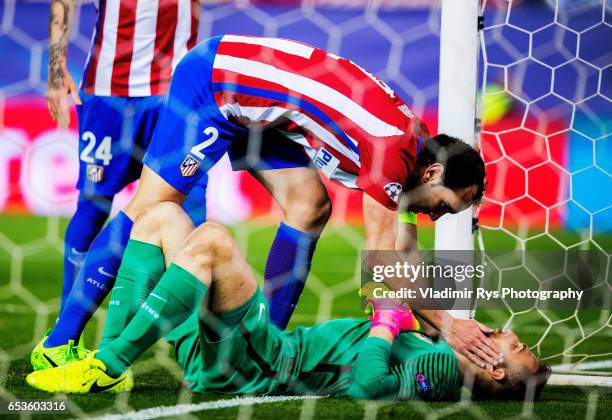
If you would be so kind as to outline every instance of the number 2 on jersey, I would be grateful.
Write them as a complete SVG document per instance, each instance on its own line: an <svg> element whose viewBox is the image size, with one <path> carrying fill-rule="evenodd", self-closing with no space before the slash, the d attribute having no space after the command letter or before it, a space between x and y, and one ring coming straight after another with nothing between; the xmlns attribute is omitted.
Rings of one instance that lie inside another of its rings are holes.
<svg viewBox="0 0 612 420"><path fill-rule="evenodd" d="M79 157L83 162L91 164L98 160L102 161L104 166L108 166L112 158L111 150L112 140L110 136L105 136L96 149L96 143L97 143L95 135L90 131L85 131L82 136L82 140L87 142ZM91 153L95 149L94 155L92 158Z"/></svg>
<svg viewBox="0 0 612 420"><path fill-rule="evenodd" d="M191 148L190 153L199 159L203 160L205 156L202 150L210 146L217 140L219 135L218 130L214 127L210 126L203 130L203 133L209 137L204 141L198 144Z"/></svg>

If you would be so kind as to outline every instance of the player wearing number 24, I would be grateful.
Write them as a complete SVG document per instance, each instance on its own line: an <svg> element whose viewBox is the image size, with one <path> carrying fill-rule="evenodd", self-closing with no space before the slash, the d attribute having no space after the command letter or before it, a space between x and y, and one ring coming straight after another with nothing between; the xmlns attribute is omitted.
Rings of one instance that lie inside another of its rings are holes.
<svg viewBox="0 0 612 420"><path fill-rule="evenodd" d="M79 89L68 72L67 49L77 4L77 0L51 0L50 5L50 42L46 99L50 114L60 127L67 127L70 120L67 93L77 106L79 142L79 176L77 186L79 193L77 208L69 223L65 237L63 286L59 319L52 331L48 331L31 356L35 369L53 366L87 353L79 339L85 325L93 312L111 288L123 250L122 241L126 241L132 221L121 212L98 239L103 244L94 250L92 270L81 270L88 250L108 218L114 196L128 184L140 176L142 160L161 110L173 68L197 40L199 8L198 2L159 2L157 13L137 7L138 2L131 0L108 0L96 2L97 16L90 52ZM185 206L196 225L205 221L205 192L207 177L203 176Z"/></svg>

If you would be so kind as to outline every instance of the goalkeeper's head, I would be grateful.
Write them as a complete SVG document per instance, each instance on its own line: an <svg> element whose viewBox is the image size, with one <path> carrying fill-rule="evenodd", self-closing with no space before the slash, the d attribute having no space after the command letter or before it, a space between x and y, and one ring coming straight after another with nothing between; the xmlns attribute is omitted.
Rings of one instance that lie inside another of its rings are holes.
<svg viewBox="0 0 612 420"><path fill-rule="evenodd" d="M444 134L440 134L422 142L417 158L415 167L406 184L400 203L400 210L428 214L433 221L447 213L456 213L474 204L480 203L485 189L485 168L483 160L475 149L458 139Z"/></svg>
<svg viewBox="0 0 612 420"><path fill-rule="evenodd" d="M470 361L470 372L463 371L464 380L469 386L470 380L469 373L473 374L473 396L478 399L529 400L534 400L538 399L551 374L550 367L538 359L525 344L521 342L513 332L509 330L504 331L496 330L490 337L502 351L504 358L504 363L495 367L489 365L484 368L479 367Z"/></svg>

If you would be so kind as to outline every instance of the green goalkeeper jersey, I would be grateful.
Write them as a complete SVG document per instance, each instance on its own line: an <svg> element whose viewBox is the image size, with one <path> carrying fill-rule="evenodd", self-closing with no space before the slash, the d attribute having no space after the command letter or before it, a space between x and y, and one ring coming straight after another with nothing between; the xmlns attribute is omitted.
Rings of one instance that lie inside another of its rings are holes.
<svg viewBox="0 0 612 420"><path fill-rule="evenodd" d="M196 314L170 333L166 338L174 346L177 359L184 370L185 378L195 392L212 391L235 394L310 394L344 396L349 395L356 398L455 399L460 388L460 377L456 357L446 342L442 340L435 342L419 332L408 332L400 334L388 350L368 337L371 321L355 319L340 319L327 321L311 327L298 327L291 331L281 331L270 323L268 317L262 317L262 310L267 302L261 295L238 326L230 331L216 332L212 338ZM362 350L370 357L358 356ZM378 369L370 369L370 364L377 365ZM359 384L350 384L356 377ZM359 368L365 362L367 366ZM378 387L378 383L387 385Z"/></svg>

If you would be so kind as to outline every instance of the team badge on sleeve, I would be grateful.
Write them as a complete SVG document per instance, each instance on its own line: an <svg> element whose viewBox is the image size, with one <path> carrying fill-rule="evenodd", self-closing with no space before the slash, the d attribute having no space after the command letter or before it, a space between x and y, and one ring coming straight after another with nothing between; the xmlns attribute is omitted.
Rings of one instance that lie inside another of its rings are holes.
<svg viewBox="0 0 612 420"><path fill-rule="evenodd" d="M98 183L102 181L103 180L103 176L104 168L101 166L92 164L88 164L86 169L86 173L87 177L90 181L94 183Z"/></svg>
<svg viewBox="0 0 612 420"><path fill-rule="evenodd" d="M190 155L187 155L185 159L183 161L180 166L180 169L182 176L187 177L192 176L200 166L200 162L198 161Z"/></svg>
<svg viewBox="0 0 612 420"><path fill-rule="evenodd" d="M385 185L384 189L388 196L396 203L398 203L400 197L402 192L402 185L396 182L392 182Z"/></svg>

